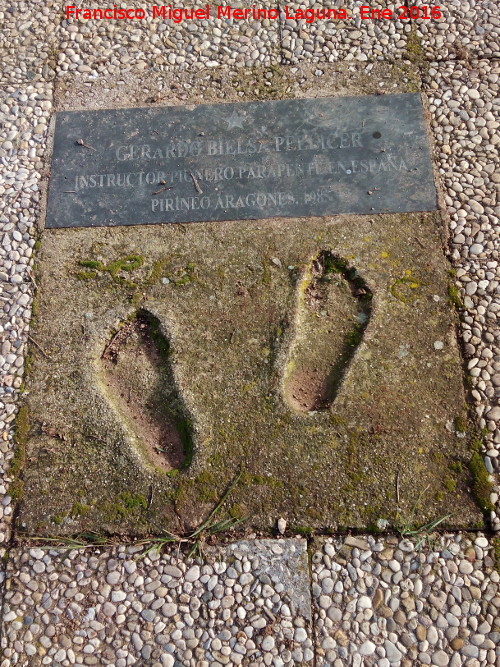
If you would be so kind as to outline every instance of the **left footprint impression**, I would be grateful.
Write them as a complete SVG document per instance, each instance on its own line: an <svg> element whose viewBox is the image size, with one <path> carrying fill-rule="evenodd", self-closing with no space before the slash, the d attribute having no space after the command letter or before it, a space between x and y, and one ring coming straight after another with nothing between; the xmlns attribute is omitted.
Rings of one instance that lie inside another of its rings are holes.
<svg viewBox="0 0 500 667"><path fill-rule="evenodd" d="M132 320L125 322L107 343L101 356L101 363L106 396L135 437L141 457L151 465L164 471L168 471L185 467L189 464L192 448L190 421L185 407L177 389L170 361L170 346L161 329L159 320L146 310L140 310Z"/></svg>

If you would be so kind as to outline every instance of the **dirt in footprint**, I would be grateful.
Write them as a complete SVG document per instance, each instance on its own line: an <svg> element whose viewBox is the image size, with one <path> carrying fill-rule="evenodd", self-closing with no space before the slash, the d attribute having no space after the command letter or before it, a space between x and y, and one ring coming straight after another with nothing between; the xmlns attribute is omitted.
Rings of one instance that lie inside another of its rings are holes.
<svg viewBox="0 0 500 667"><path fill-rule="evenodd" d="M178 393L169 358L170 350L168 342L160 330L160 322L151 314L142 309L131 321L124 323L107 344L101 356L106 395L135 436L141 453L153 466L167 471L184 467L188 464L191 450L190 422Z"/></svg>
<svg viewBox="0 0 500 667"><path fill-rule="evenodd" d="M290 348L284 383L285 399L294 410L305 412L327 409L333 402L340 388L347 369L362 338L371 316L372 292L354 267L349 266L348 262L329 251L322 251L311 263L298 286L299 291L295 322L295 333Z"/></svg>

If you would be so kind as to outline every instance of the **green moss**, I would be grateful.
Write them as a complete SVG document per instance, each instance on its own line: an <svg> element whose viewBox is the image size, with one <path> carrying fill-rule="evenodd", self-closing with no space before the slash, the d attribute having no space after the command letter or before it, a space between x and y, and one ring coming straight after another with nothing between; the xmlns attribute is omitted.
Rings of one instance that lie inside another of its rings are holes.
<svg viewBox="0 0 500 667"><path fill-rule="evenodd" d="M31 350L31 346L30 346L25 358L24 375L25 380L32 368L33 360L33 358Z"/></svg>
<svg viewBox="0 0 500 667"><path fill-rule="evenodd" d="M492 540L493 550L493 555L495 563L495 567L497 572L500 573L500 537L496 537Z"/></svg>
<svg viewBox="0 0 500 667"><path fill-rule="evenodd" d="M457 481L450 478L446 478L444 481L444 487L445 487L447 491L451 492L455 491L457 485Z"/></svg>
<svg viewBox="0 0 500 667"><path fill-rule="evenodd" d="M128 511L132 511L138 509L147 509L147 502L146 498L142 495L137 493L123 492L118 497L121 503Z"/></svg>
<svg viewBox="0 0 500 667"><path fill-rule="evenodd" d="M469 464L469 470L472 477L472 493L479 507L486 513L494 509L494 507L490 500L490 496L493 486L489 479L488 473L484 465L483 459L481 455L478 451L475 451Z"/></svg>
<svg viewBox="0 0 500 667"><path fill-rule="evenodd" d="M102 507L102 514L105 521L120 521L127 518L130 514L134 513L137 509L145 509L147 506L147 501L139 494L132 494L125 492L118 495L117 501L104 503Z"/></svg>
<svg viewBox="0 0 500 667"><path fill-rule="evenodd" d="M244 514L244 513L241 507L238 503L234 503L236 504L233 504L229 511L230 516L235 519L239 519L243 518Z"/></svg>
<svg viewBox="0 0 500 667"><path fill-rule="evenodd" d="M245 470L243 470L239 478L238 485L243 487L258 486L265 486L270 488L279 489L284 488L285 484L280 480L272 476L264 476L260 475L252 474Z"/></svg>
<svg viewBox="0 0 500 667"><path fill-rule="evenodd" d="M480 437L476 434L471 437L471 441L470 445L472 451L480 454L482 450L482 441Z"/></svg>
<svg viewBox="0 0 500 667"><path fill-rule="evenodd" d="M38 293L37 293L34 298L32 304L32 308L31 313L32 311L31 325L32 327L34 319L38 317L40 311L40 307L39 302Z"/></svg>
<svg viewBox="0 0 500 667"><path fill-rule="evenodd" d="M97 278L98 273L107 273L112 277L114 281L130 287L136 287L136 284L118 276L118 273L122 271L129 272L133 271L139 268L143 265L144 261L143 257L137 254L131 254L105 265L100 261L91 259L82 259L78 261L78 265L89 270L85 271L81 271L76 274L77 279L82 280L91 280Z"/></svg>
<svg viewBox="0 0 500 667"><path fill-rule="evenodd" d="M195 483L198 487L198 497L201 503L208 503L217 501L218 497L216 481L215 476L206 470L195 478Z"/></svg>
<svg viewBox="0 0 500 667"><path fill-rule="evenodd" d="M333 427L335 427L339 429L345 428L346 424L346 420L343 418L331 413L330 416L330 421Z"/></svg>
<svg viewBox="0 0 500 667"><path fill-rule="evenodd" d="M421 38L416 31L417 30L412 30L409 34L407 40L406 51L407 57L414 65L421 66L425 61L424 55L424 51Z"/></svg>
<svg viewBox="0 0 500 667"><path fill-rule="evenodd" d="M65 517L65 515L64 514L60 514L51 517L51 520L55 525L60 526L62 523Z"/></svg>
<svg viewBox="0 0 500 667"><path fill-rule="evenodd" d="M29 417L29 410L27 405L23 404L19 410L15 420L15 425L14 434L17 444L25 445L27 441L31 427Z"/></svg>
<svg viewBox="0 0 500 667"><path fill-rule="evenodd" d="M24 493L24 482L20 477L16 477L11 481L9 488L9 494L13 501L16 502L22 500Z"/></svg>
<svg viewBox="0 0 500 667"><path fill-rule="evenodd" d="M170 258L164 258L154 262L152 268L151 272L145 282L145 285L152 285L157 283L164 276L167 267L170 261Z"/></svg>
<svg viewBox="0 0 500 667"><path fill-rule="evenodd" d="M92 280L96 278L98 274L94 271L81 271L76 274L76 278L81 281Z"/></svg>
<svg viewBox="0 0 500 667"><path fill-rule="evenodd" d="M188 263L185 267L177 272L178 278L170 280L175 287L187 285L193 282L200 282L199 278L196 272L196 265L192 263Z"/></svg>
<svg viewBox="0 0 500 667"><path fill-rule="evenodd" d="M262 263L263 271L262 280L262 284L268 286L271 282L271 273L268 261L264 260Z"/></svg>
<svg viewBox="0 0 500 667"><path fill-rule="evenodd" d="M458 432L463 433L467 431L467 420L466 418L462 416L458 416L455 420L455 430Z"/></svg>
<svg viewBox="0 0 500 667"><path fill-rule="evenodd" d="M91 269L95 271L101 271L106 269L102 263L102 262L94 260L79 260L78 264L83 267L86 268Z"/></svg>
<svg viewBox="0 0 500 667"><path fill-rule="evenodd" d="M73 504L73 505L70 511L71 518L76 518L86 516L90 512L92 508L90 506L77 502Z"/></svg>
<svg viewBox="0 0 500 667"><path fill-rule="evenodd" d="M334 273L339 274L345 274L348 268L348 264L347 260L336 256L329 252L322 253L323 257L324 274L326 275Z"/></svg>
<svg viewBox="0 0 500 667"><path fill-rule="evenodd" d="M16 447L13 458L10 463L9 474L12 479L9 489L9 493L14 501L19 501L23 496L24 486L22 475L26 460L26 444L31 429L28 406L24 403L21 407L16 417L14 428L14 436Z"/></svg>
<svg viewBox="0 0 500 667"><path fill-rule="evenodd" d="M209 465L217 469L221 468L224 464L224 457L219 453L213 453L208 459L208 461Z"/></svg>
<svg viewBox="0 0 500 667"><path fill-rule="evenodd" d="M454 284L450 283L448 286L448 294L450 306L454 307L458 310L462 310L464 306L460 296L459 290Z"/></svg>
<svg viewBox="0 0 500 667"><path fill-rule="evenodd" d="M131 254L106 266L104 270L108 272L113 276L120 271L130 272L139 268L143 265L145 259L141 256L136 254Z"/></svg>
<svg viewBox="0 0 500 667"><path fill-rule="evenodd" d="M302 526L298 525L300 526L295 526L292 530L293 533L304 536L310 536L313 532L313 528L308 526Z"/></svg>
<svg viewBox="0 0 500 667"><path fill-rule="evenodd" d="M102 512L104 521L116 521L118 522L126 518L128 514L128 511L126 507L120 503L113 503L109 502L103 504L102 508Z"/></svg>
<svg viewBox="0 0 500 667"><path fill-rule="evenodd" d="M403 80L403 82L406 92L418 92L421 87L421 81L419 69L415 67L413 63L410 64L402 61L396 61L391 67L391 71L392 77L398 80L398 81Z"/></svg>
<svg viewBox="0 0 500 667"><path fill-rule="evenodd" d="M134 291L134 293L129 296L129 300L132 306L136 307L141 303L143 296L139 291Z"/></svg>
<svg viewBox="0 0 500 667"><path fill-rule="evenodd" d="M458 462L453 462L449 465L449 469L454 472L460 475L463 471L463 466L461 462L457 461Z"/></svg>

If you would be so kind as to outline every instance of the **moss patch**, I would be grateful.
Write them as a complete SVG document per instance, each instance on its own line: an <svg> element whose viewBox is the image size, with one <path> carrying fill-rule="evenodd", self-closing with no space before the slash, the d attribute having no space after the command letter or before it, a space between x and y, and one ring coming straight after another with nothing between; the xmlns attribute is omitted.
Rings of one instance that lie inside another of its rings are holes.
<svg viewBox="0 0 500 667"><path fill-rule="evenodd" d="M498 573L499 572L500 574L500 537L497 537L492 540L493 546L493 555L495 563L495 567Z"/></svg>
<svg viewBox="0 0 500 667"><path fill-rule="evenodd" d="M26 461L26 446L31 429L28 406L24 403L19 410L15 422L14 437L16 445L14 455L10 463L9 474L12 479L9 489L9 493L13 500L17 501L22 499L24 488L23 477L23 472Z"/></svg>
<svg viewBox="0 0 500 667"><path fill-rule="evenodd" d="M91 506L77 502L72 505L69 515L74 519L85 516L92 510Z"/></svg>
<svg viewBox="0 0 500 667"><path fill-rule="evenodd" d="M448 294L450 305L458 310L462 310L464 306L460 296L459 289L453 284L448 285Z"/></svg>
<svg viewBox="0 0 500 667"><path fill-rule="evenodd" d="M103 274L109 274L115 282L121 283L135 288L136 284L119 275L122 272L129 273L139 268L143 265L144 261L143 256L136 254L130 254L117 260L112 261L105 265L104 263L98 260L88 259L79 259L77 264L87 270L77 272L76 277L82 281L92 280Z"/></svg>
<svg viewBox="0 0 500 667"><path fill-rule="evenodd" d="M271 65L267 67L256 67L248 69L242 68L237 71L232 80L232 84L238 93L244 92L246 99L261 100L284 99L291 97L291 83L287 75L287 70L275 65Z"/></svg>
<svg viewBox="0 0 500 667"><path fill-rule="evenodd" d="M482 456L480 452L475 451L468 466L472 479L471 488L476 502L483 512L487 513L495 509L490 500L490 497L493 485L489 479L489 476L484 464Z"/></svg>
<svg viewBox="0 0 500 667"><path fill-rule="evenodd" d="M408 35L407 40L406 51L408 59L414 66L421 67L425 64L425 56L421 38L414 28Z"/></svg>

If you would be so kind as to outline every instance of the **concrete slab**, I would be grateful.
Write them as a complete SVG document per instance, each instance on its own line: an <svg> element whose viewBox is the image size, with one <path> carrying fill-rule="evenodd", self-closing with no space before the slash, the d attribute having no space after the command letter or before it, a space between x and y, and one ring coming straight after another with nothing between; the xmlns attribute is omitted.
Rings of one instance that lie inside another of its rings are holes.
<svg viewBox="0 0 500 667"><path fill-rule="evenodd" d="M467 493L468 476L451 472L450 465L467 466L469 439L460 431L465 409L459 356L447 293L448 276L440 245L438 217L430 213L385 216L145 227L108 231L104 229L46 232L40 262L40 297L31 335L40 347L32 351L28 398L21 418L28 461L20 527L32 533L71 533L87 528L138 533L195 526L241 468L244 472L229 510L240 517L250 515L252 525L268 529L281 514L298 527L363 526L411 509L422 492L426 498L417 514L421 520L461 508L452 521L459 526L475 525L479 518ZM139 312L154 318L150 337L163 336L170 349L166 359L130 365L137 383L123 392L107 378L104 354L116 331ZM142 413L158 393L176 409L164 418L174 420L184 439L186 469L167 475L155 469L154 448L164 449L151 435L149 425L133 418L126 401L142 404ZM373 294L371 317L361 340L357 339L357 315L341 307L345 274L333 273L334 281L323 292L324 253L332 253L354 267ZM333 369L342 376L338 389L329 397L327 385ZM306 403L297 411L293 401L304 390ZM348 338L353 343L344 359L343 345ZM151 507L145 508L152 487L155 492ZM396 502L396 475L402 497ZM334 335L340 325L343 336Z"/></svg>
<svg viewBox="0 0 500 667"><path fill-rule="evenodd" d="M377 527L377 520L424 522L449 513L448 525L470 527L483 524L468 489L481 483L469 476L470 448L460 357L455 339L455 317L448 300L448 267L443 257L441 220L438 214L415 214L213 223L116 229L46 231L39 260L39 296L31 335L38 347L32 347L27 401L18 421L18 435L27 457L19 527L27 533L66 534L89 531L137 534L190 531L204 519L234 479L239 478L224 506L225 517L246 518L246 525L268 531L282 515L292 529L306 532L344 527ZM401 89L404 85L391 68L381 67L374 78L364 72L356 79L348 69L332 70L320 89L324 94L369 92L383 79Z"/></svg>

